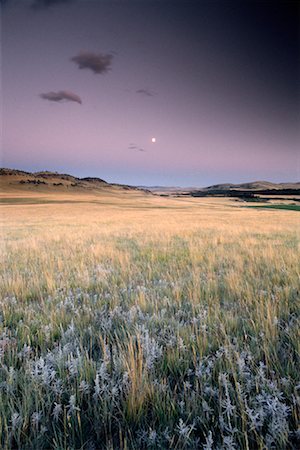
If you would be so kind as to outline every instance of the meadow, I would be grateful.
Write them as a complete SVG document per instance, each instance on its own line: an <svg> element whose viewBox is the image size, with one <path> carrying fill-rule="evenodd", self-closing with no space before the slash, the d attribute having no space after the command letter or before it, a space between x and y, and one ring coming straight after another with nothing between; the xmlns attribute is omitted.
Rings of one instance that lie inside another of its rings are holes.
<svg viewBox="0 0 300 450"><path fill-rule="evenodd" d="M68 198L40 195L8 196L1 206L1 242L0 361L0 447L4 449L110 450L115 449L299 449L300 380L299 347L299 211L246 208L231 199L164 198L128 192L102 195L76 196Z"/></svg>

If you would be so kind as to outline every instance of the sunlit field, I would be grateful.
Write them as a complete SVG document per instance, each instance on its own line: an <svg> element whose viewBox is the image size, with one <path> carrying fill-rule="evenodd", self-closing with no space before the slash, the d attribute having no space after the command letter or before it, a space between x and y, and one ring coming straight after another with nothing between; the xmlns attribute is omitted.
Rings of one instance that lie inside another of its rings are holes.
<svg viewBox="0 0 300 450"><path fill-rule="evenodd" d="M164 198L132 192L94 196L61 197L29 194L27 199L9 198L1 207L2 232L0 339L0 447L4 449L86 449L299 449L300 366L299 361L299 239L300 216L298 211L247 208L244 203L223 199Z"/></svg>

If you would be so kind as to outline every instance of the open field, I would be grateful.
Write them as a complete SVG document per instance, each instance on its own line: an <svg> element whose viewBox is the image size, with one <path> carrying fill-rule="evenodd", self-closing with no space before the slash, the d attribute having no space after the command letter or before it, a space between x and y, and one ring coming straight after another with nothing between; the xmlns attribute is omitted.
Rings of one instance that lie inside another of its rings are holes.
<svg viewBox="0 0 300 450"><path fill-rule="evenodd" d="M2 242L0 324L0 447L4 449L231 449L299 449L300 366L299 361L299 236L300 214L296 211L244 207L245 203L223 198L162 198L139 192L108 189L94 193L47 192L38 186L39 192L32 189L7 191L0 206Z"/></svg>

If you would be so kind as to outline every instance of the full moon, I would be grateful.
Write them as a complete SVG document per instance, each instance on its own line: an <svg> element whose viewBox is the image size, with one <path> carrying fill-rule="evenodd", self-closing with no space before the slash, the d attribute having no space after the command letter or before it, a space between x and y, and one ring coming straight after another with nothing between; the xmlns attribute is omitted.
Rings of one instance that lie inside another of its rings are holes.
<svg viewBox="0 0 300 450"><path fill-rule="evenodd" d="M154 137L151 139L152 143L155 143L156 142L156 138Z"/></svg>

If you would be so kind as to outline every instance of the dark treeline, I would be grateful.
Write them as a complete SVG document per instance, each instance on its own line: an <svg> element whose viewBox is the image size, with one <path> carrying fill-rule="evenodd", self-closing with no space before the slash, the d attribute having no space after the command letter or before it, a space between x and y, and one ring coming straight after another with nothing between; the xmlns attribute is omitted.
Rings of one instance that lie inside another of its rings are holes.
<svg viewBox="0 0 300 450"><path fill-rule="evenodd" d="M268 189L264 190L257 190L253 191L247 190L214 190L204 191L206 190L198 191L193 191L184 195L190 195L194 197L218 196L230 197L249 198L254 198L261 195L274 195L278 196L291 195L300 195L300 189Z"/></svg>

